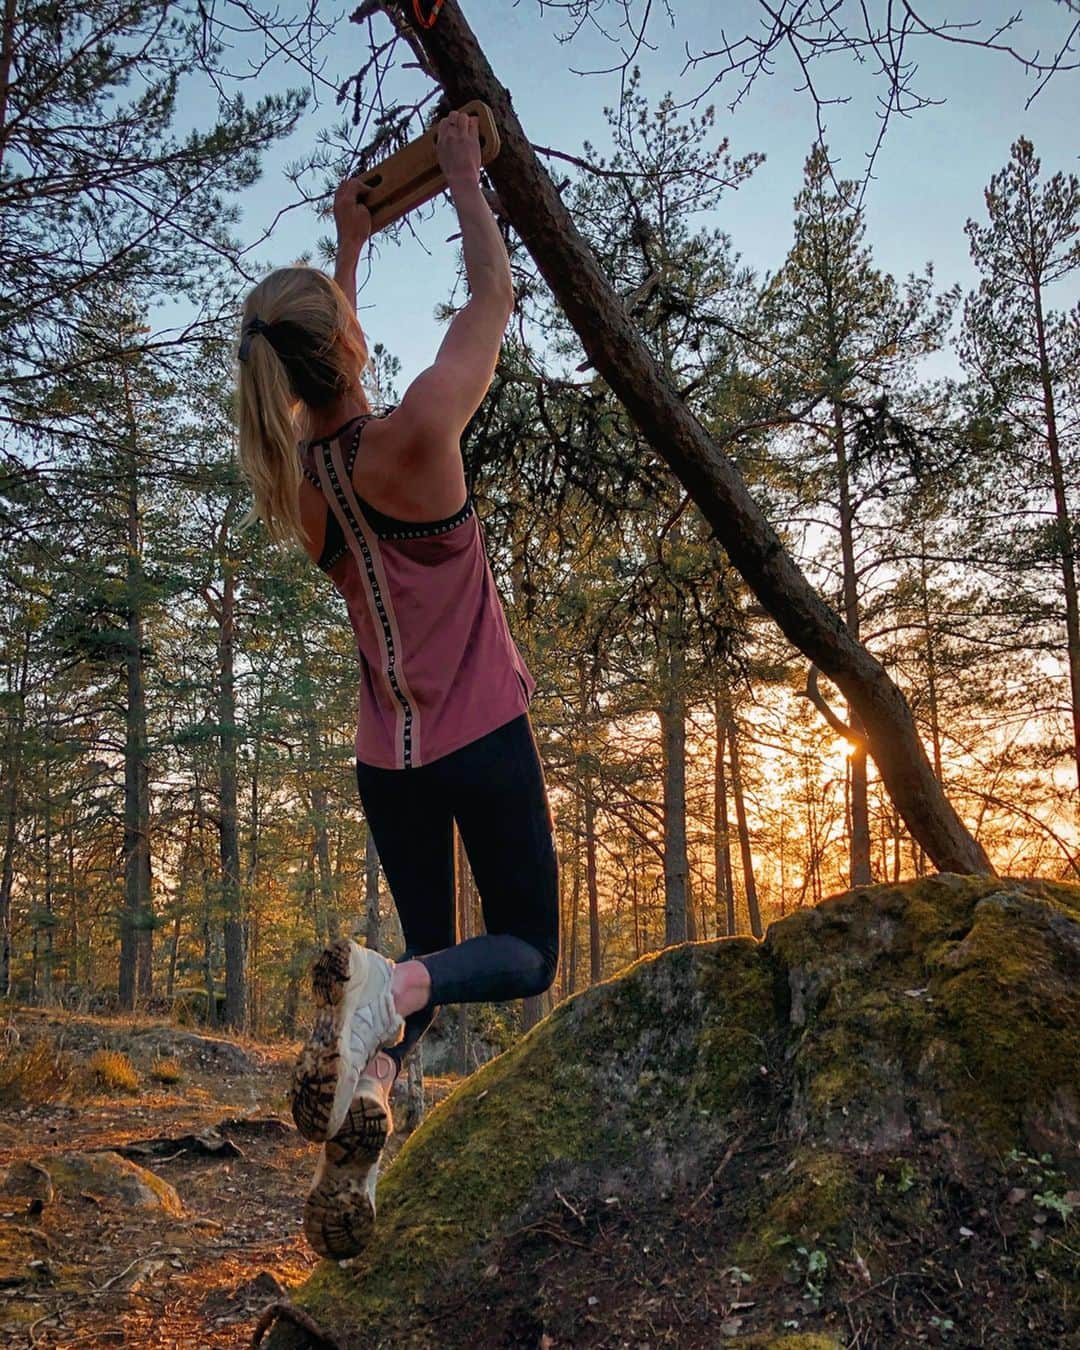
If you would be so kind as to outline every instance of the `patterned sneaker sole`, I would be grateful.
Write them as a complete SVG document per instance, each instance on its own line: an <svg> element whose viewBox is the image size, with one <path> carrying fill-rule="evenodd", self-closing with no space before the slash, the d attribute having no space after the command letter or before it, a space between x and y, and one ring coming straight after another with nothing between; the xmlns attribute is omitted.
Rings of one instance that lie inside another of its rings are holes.
<svg viewBox="0 0 1080 1350"><path fill-rule="evenodd" d="M379 1158L391 1128L387 1113L377 1097L358 1095L352 1102L341 1130L326 1145L304 1210L303 1229L309 1243L320 1256L337 1260L359 1255L369 1240L375 1222L375 1185Z"/></svg>
<svg viewBox="0 0 1080 1350"><path fill-rule="evenodd" d="M340 1133L346 1112L364 1065L355 1063L349 1051L349 1030L354 1011L368 992L373 975L366 951L346 938L330 945L316 962L312 977L313 991L318 1009L310 1038L298 1057L294 1070L291 1093L292 1114L299 1133L313 1142L325 1142L330 1135Z"/></svg>

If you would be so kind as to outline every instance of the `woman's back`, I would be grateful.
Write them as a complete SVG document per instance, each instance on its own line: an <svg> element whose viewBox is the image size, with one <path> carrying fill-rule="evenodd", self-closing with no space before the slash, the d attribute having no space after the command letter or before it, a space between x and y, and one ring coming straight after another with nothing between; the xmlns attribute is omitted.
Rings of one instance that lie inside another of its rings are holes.
<svg viewBox="0 0 1080 1350"><path fill-rule="evenodd" d="M461 477L454 513L419 521L380 509L392 503L409 514L433 501L431 481L410 496L410 480L386 440L368 439L366 428L391 432L390 420L368 415L353 419L333 435L310 443L302 452L304 479L301 506L315 558L344 597L356 637L361 667L356 755L362 762L382 768L414 768L452 752L526 712L534 682L510 636L484 550L483 534Z"/></svg>

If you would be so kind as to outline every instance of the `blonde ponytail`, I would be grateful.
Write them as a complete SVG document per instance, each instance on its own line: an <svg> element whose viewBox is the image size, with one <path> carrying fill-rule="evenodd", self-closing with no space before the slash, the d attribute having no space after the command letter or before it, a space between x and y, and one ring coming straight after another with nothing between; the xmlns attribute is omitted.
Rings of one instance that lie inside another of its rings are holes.
<svg viewBox="0 0 1080 1350"><path fill-rule="evenodd" d="M254 514L263 520L271 537L279 542L307 542L300 517L299 494L302 472L297 442L307 435L310 409L324 406L350 392L366 404L358 379L369 358L362 330L343 292L329 277L314 268L300 266L275 270L252 290L245 301L238 367L239 459L254 494Z"/></svg>

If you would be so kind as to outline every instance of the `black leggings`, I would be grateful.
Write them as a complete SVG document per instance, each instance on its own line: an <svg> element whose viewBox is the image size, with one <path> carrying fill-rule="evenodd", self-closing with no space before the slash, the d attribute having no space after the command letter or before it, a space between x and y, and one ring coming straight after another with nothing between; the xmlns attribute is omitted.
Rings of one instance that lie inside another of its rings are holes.
<svg viewBox="0 0 1080 1350"><path fill-rule="evenodd" d="M401 920L406 946L402 959L421 958L430 973L432 988L429 1006L407 1017L404 1040L389 1052L399 1063L427 1029L439 1004L498 1001L538 995L552 985L558 961L558 888L556 852L541 766L527 715L523 715L464 747L419 768L387 770L357 762L357 778L362 805ZM486 934L456 944L453 830L456 821L479 890Z"/></svg>

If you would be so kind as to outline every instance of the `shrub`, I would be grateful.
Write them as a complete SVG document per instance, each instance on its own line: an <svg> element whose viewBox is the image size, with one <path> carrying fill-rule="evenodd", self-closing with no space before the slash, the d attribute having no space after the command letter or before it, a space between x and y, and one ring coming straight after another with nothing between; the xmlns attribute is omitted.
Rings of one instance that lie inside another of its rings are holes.
<svg viewBox="0 0 1080 1350"><path fill-rule="evenodd" d="M90 1061L90 1070L105 1089L137 1093L139 1089L139 1077L129 1057L121 1052L103 1049L96 1052Z"/></svg>
<svg viewBox="0 0 1080 1350"><path fill-rule="evenodd" d="M66 1083L72 1071L71 1061L46 1038L40 1038L21 1050L16 1043L0 1053L0 1105L5 1106L47 1102L56 1098Z"/></svg>
<svg viewBox="0 0 1080 1350"><path fill-rule="evenodd" d="M177 1059L170 1057L159 1057L153 1061L150 1073L152 1079L157 1082L165 1084L174 1084L180 1081L182 1074L181 1066Z"/></svg>

